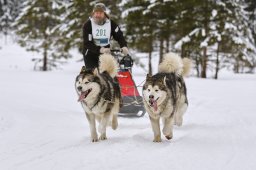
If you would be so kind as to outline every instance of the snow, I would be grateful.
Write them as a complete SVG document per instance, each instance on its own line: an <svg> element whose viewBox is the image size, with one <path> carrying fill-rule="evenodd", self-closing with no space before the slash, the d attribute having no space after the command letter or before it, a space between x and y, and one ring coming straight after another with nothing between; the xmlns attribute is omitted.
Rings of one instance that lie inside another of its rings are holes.
<svg viewBox="0 0 256 170"><path fill-rule="evenodd" d="M214 9L213 11L212 9L212 16L213 18L217 16L218 12L218 11Z"/></svg>
<svg viewBox="0 0 256 170"><path fill-rule="evenodd" d="M174 138L170 141L163 138L163 143L152 143L153 137L148 114L141 118L119 118L119 126L117 130L107 129L108 140L95 143L91 143L88 123L81 106L77 101L77 97L74 87L74 80L83 63L76 61L82 58L79 54L63 66L63 70L59 70L48 72L32 72L33 64L31 60L36 54L27 52L15 44L0 45L0 75L1 79L0 84L0 165L1 169L22 170L44 170L48 169L61 170L82 170L86 169L95 170L128 170L133 169L150 170L161 169L184 170L196 170L201 169L214 170L218 169L247 170L255 169L256 139L256 126L255 122L256 116L255 100L256 94L256 75L237 75L227 72L220 72L220 80L206 79L200 79L192 77L186 78L189 102L189 108L184 117L184 123L182 127L174 127ZM146 73L139 72L140 68L134 67L134 79L138 85L145 79ZM157 66L156 57L152 63Z"/></svg>
<svg viewBox="0 0 256 170"><path fill-rule="evenodd" d="M144 8L141 6L136 6L138 7L133 7L123 11L121 15L122 18L125 18L130 12L134 12L142 9Z"/></svg>
<svg viewBox="0 0 256 170"><path fill-rule="evenodd" d="M192 31L186 36L182 38L177 42L176 43L174 46L175 49L181 49L182 44L190 41L191 39L189 38L193 35L196 35L200 30L201 29L197 28Z"/></svg>

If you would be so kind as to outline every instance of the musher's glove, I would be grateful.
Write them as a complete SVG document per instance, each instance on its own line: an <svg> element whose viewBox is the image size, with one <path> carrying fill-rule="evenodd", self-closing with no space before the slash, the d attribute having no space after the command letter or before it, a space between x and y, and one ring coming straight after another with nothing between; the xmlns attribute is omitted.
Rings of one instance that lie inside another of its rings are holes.
<svg viewBox="0 0 256 170"><path fill-rule="evenodd" d="M122 47L121 50L122 48L122 52L126 57L129 52L128 48L126 47Z"/></svg>
<svg viewBox="0 0 256 170"><path fill-rule="evenodd" d="M101 54L106 53L110 54L111 50L110 52L110 48L106 48L102 47L100 49L100 53L103 53Z"/></svg>

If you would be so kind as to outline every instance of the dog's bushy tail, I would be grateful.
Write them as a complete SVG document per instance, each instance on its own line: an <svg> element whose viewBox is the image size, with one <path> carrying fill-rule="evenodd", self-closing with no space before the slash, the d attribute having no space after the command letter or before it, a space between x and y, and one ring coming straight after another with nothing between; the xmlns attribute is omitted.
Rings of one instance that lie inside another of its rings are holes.
<svg viewBox="0 0 256 170"><path fill-rule="evenodd" d="M105 71L109 73L109 75L113 78L117 75L118 69L118 64L116 60L112 55L108 54L102 54L101 56L100 54L99 63L99 70L101 73Z"/></svg>
<svg viewBox="0 0 256 170"><path fill-rule="evenodd" d="M188 76L191 70L192 66L192 61L191 60L187 58L184 58L182 59L183 63L183 67L182 76Z"/></svg>
<svg viewBox="0 0 256 170"><path fill-rule="evenodd" d="M176 75L187 76L189 74L191 67L191 60L187 58L181 59L181 57L174 53L168 53L164 55L163 60L160 64L159 67L159 72L162 73L175 73Z"/></svg>

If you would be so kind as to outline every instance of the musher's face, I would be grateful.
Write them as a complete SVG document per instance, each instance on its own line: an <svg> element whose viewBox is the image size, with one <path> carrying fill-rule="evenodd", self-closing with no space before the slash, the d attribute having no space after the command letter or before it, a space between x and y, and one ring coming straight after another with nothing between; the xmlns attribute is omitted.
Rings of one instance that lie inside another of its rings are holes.
<svg viewBox="0 0 256 170"><path fill-rule="evenodd" d="M95 23L100 24L104 23L105 17L105 16L104 12L100 11L97 11L93 13L93 18L95 22Z"/></svg>

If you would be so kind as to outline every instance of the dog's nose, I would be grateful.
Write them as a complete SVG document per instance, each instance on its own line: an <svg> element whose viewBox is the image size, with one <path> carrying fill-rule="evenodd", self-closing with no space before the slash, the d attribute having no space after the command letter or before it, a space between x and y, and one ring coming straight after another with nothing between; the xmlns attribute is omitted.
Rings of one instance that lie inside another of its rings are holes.
<svg viewBox="0 0 256 170"><path fill-rule="evenodd" d="M83 89L81 88L83 87L79 86L77 87L78 91L81 91Z"/></svg>
<svg viewBox="0 0 256 170"><path fill-rule="evenodd" d="M150 100L151 99L154 99L154 95L149 95Z"/></svg>

